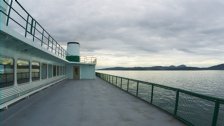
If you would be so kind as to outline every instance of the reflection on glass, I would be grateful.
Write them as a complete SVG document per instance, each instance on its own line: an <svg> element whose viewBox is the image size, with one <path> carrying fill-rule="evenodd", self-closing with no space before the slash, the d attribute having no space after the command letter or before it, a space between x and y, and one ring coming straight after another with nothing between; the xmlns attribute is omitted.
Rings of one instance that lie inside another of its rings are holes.
<svg viewBox="0 0 224 126"><path fill-rule="evenodd" d="M17 83L19 84L29 82L30 77L29 70L29 61L23 60L17 60Z"/></svg>
<svg viewBox="0 0 224 126"><path fill-rule="evenodd" d="M40 78L40 63L38 62L32 62L32 81L39 80Z"/></svg>
<svg viewBox="0 0 224 126"><path fill-rule="evenodd" d="M53 75L55 78L56 74L56 70L57 68L55 64L53 67Z"/></svg>
<svg viewBox="0 0 224 126"><path fill-rule="evenodd" d="M57 76L59 76L59 66L57 66Z"/></svg>
<svg viewBox="0 0 224 126"><path fill-rule="evenodd" d="M14 63L12 58L5 58L7 57L0 56L0 88L10 86L14 84Z"/></svg>
<svg viewBox="0 0 224 126"><path fill-rule="evenodd" d="M47 64L44 64L44 62L41 66L42 70L41 71L42 74L41 75L42 79L46 79L47 77Z"/></svg>
<svg viewBox="0 0 224 126"><path fill-rule="evenodd" d="M53 70L52 65L48 64L48 77L51 78L52 76L52 68Z"/></svg>

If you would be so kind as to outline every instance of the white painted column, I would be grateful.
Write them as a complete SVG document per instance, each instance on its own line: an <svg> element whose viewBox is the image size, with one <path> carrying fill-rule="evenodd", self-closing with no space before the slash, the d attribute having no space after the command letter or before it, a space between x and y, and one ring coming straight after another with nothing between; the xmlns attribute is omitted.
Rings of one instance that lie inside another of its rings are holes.
<svg viewBox="0 0 224 126"><path fill-rule="evenodd" d="M59 76L57 75L58 69L57 65L56 64L56 76L55 77Z"/></svg>
<svg viewBox="0 0 224 126"><path fill-rule="evenodd" d="M52 64L51 63L52 69L52 73L51 78L55 77L53 75L53 71L54 67L53 69L54 65Z"/></svg>
<svg viewBox="0 0 224 126"><path fill-rule="evenodd" d="M29 69L30 77L30 81L29 81L31 84L32 80L32 60L30 60Z"/></svg>
<svg viewBox="0 0 224 126"><path fill-rule="evenodd" d="M14 58L14 86L18 86L17 81L17 58Z"/></svg>
<svg viewBox="0 0 224 126"><path fill-rule="evenodd" d="M40 80L42 80L42 63L40 63Z"/></svg>
<svg viewBox="0 0 224 126"><path fill-rule="evenodd" d="M49 78L48 73L49 72L48 69L49 66L47 62L47 80Z"/></svg>

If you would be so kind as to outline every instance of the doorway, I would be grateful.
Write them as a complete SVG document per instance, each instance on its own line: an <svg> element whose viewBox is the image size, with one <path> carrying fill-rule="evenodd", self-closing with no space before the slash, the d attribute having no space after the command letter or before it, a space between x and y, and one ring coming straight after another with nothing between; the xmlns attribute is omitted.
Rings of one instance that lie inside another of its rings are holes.
<svg viewBox="0 0 224 126"><path fill-rule="evenodd" d="M75 80L79 80L80 78L80 67L78 66L73 66L73 79Z"/></svg>

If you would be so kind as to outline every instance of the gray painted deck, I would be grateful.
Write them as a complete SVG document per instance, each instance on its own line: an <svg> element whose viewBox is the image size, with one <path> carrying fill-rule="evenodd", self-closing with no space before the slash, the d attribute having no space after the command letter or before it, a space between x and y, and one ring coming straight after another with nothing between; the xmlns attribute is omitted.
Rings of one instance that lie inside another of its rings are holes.
<svg viewBox="0 0 224 126"><path fill-rule="evenodd" d="M96 80L80 80L76 81L72 80L67 80L47 89L36 94L32 96L28 99L23 100L12 106L7 110L0 112L0 126L182 126L183 124L178 121L171 116L130 95L107 83L97 78Z"/></svg>

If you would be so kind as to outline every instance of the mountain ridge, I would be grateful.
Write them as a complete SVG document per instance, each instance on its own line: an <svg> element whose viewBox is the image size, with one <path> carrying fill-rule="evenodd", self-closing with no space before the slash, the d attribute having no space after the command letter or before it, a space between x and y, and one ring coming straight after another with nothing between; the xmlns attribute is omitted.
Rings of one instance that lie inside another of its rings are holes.
<svg viewBox="0 0 224 126"><path fill-rule="evenodd" d="M219 64L217 65L216 65L208 67L193 67L184 65L174 66L175 65L167 66L160 66L144 67L113 67L98 69L99 70L224 70L224 64Z"/></svg>

